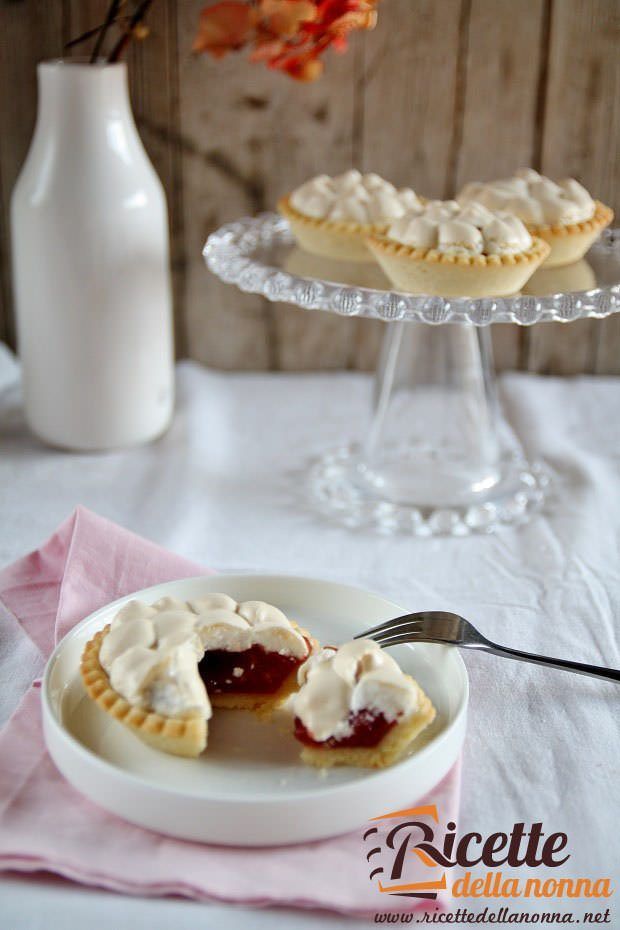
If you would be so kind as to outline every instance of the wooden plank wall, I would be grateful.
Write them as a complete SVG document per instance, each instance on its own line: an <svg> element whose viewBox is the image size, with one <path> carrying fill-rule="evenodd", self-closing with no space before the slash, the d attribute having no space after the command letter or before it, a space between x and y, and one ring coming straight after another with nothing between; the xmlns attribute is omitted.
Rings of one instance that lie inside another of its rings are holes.
<svg viewBox="0 0 620 930"><path fill-rule="evenodd" d="M216 367L262 369L371 368L384 330L381 324L300 311L240 293L214 279L204 268L200 250L208 233L224 221L273 207L278 196L316 172L336 173L354 165L377 172L431 196L448 197L463 183L474 178L488 179L527 164L553 175L575 175L603 200L620 210L620 0L384 0L375 32L353 38L348 55L330 57L324 79L313 85L300 85L233 55L220 62L193 56L190 51L202 0L155 0L150 17L151 37L130 51L132 99L140 132L167 191L170 212L178 352ZM35 65L39 60L59 56L66 40L101 20L108 0L0 0L0 276L0 337L14 343L9 262L9 204L11 190L28 147L36 110ZM582 372L620 373L620 319L546 325L529 328L495 326L494 341L498 366L562 374Z"/></svg>

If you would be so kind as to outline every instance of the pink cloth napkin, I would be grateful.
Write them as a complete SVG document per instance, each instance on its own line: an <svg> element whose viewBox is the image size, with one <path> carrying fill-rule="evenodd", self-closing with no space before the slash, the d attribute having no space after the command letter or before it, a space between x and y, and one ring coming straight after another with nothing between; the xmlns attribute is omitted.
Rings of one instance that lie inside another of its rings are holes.
<svg viewBox="0 0 620 930"><path fill-rule="evenodd" d="M34 683L0 735L0 869L30 872L45 870L79 882L132 894L173 895L258 905L281 905L329 909L350 914L409 910L427 904L443 906L441 898L430 903L418 898L392 896L378 891L377 878L369 879L367 831L375 827L371 843L384 849L387 831L399 821L393 818L360 825L360 831L333 839L301 845L254 850L207 845L172 839L127 823L83 798L59 773L45 750L42 733L38 682ZM0 572L0 600L46 656L75 623L109 601L156 583L204 573L203 569L80 507L42 547ZM417 807L435 805L444 824L458 816L460 773L458 764ZM429 881L429 869L411 856L405 881Z"/></svg>

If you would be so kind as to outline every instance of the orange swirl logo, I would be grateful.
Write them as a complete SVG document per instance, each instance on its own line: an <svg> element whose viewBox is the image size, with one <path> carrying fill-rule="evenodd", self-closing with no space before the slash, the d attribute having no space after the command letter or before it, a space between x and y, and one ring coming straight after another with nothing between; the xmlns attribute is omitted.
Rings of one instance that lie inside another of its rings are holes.
<svg viewBox="0 0 620 930"><path fill-rule="evenodd" d="M497 832L486 836L474 831L458 836L455 822L448 822L444 830L439 830L440 822L436 805L425 805L386 813L372 819L373 825L363 833L370 878L381 894L436 900L439 892L450 890L453 897L521 898L580 897L609 898L614 892L609 878L578 878L536 877L523 880L513 874L506 876L499 869L503 866L513 869L524 867L557 869L567 863L570 857L567 834L560 832L545 834L542 823L515 823L510 832ZM428 870L428 877L420 879L418 868L415 882L406 876L414 860ZM449 886L449 870L457 865L467 871ZM488 871L480 877L475 877L471 870L483 865Z"/></svg>

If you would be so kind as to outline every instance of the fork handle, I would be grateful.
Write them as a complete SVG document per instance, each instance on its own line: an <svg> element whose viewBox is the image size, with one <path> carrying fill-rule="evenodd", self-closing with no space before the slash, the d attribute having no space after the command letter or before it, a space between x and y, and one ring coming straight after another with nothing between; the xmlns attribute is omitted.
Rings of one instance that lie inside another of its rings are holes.
<svg viewBox="0 0 620 930"><path fill-rule="evenodd" d="M481 649L496 655L538 665L542 665L569 671L586 676L611 680L620 683L620 670L587 664L573 661L538 655L507 647L488 641L476 644L474 648Z"/></svg>

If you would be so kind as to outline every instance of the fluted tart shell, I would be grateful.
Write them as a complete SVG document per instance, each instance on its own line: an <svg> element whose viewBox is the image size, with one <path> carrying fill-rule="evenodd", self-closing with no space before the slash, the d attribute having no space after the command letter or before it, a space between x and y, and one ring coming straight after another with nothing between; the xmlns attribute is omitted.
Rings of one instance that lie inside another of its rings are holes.
<svg viewBox="0 0 620 930"><path fill-rule="evenodd" d="M144 742L158 750L180 756L197 757L206 748L208 733L208 722L203 716L197 715L185 718L167 717L152 711L133 705L112 688L108 675L100 662L99 655L102 642L110 629L109 624L88 642L82 655L81 664L81 677L88 696L104 711L113 718L127 727Z"/></svg>
<svg viewBox="0 0 620 930"><path fill-rule="evenodd" d="M297 242L303 249L316 255L343 261L372 262L373 258L366 245L366 237L379 227L372 224L362 224L352 221L339 221L310 217L295 209L290 202L290 194L279 199L277 206L279 212L288 222Z"/></svg>
<svg viewBox="0 0 620 930"><path fill-rule="evenodd" d="M598 237L604 228L610 225L614 217L614 213L612 209L599 201L595 201L595 211L591 219L571 224L525 224L529 232L534 236L544 240L550 247L550 251L544 262L545 268L557 267L571 264L580 260Z"/></svg>
<svg viewBox="0 0 620 930"><path fill-rule="evenodd" d="M466 255L451 253L443 253L434 248L421 248L402 244L381 233L373 233L366 238L367 245L396 289L410 293L448 297L479 297L512 295L520 291L523 286L550 253L550 245L541 238L533 237L531 245L527 250L512 254L478 254Z"/></svg>

